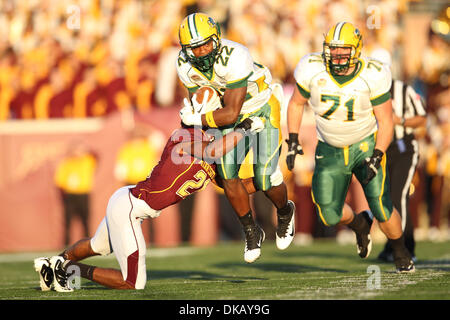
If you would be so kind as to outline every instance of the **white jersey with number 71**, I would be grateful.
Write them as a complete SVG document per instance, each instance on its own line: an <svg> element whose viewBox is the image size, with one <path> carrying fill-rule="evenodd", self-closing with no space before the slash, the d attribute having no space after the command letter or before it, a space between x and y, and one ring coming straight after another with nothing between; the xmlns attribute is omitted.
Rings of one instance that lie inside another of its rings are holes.
<svg viewBox="0 0 450 320"><path fill-rule="evenodd" d="M313 53L305 56L300 60L294 72L297 88L304 97L309 99L309 104L314 112L315 116L318 139L336 147L344 147L355 143L377 131L377 123L373 111L374 107L390 99L391 71L379 61L368 58L360 58L355 72L348 76L335 76L327 72L321 53Z"/></svg>

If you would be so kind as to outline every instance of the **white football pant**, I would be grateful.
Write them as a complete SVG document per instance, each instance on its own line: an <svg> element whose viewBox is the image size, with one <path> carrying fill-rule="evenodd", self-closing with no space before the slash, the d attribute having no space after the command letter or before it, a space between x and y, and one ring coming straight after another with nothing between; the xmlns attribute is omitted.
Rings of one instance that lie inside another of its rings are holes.
<svg viewBox="0 0 450 320"><path fill-rule="evenodd" d="M102 255L107 255L113 252L118 260L124 281L132 285L137 289L144 289L146 282L146 266L145 261L146 245L141 226L142 221L149 217L153 218L159 216L160 212L149 207L145 201L135 198L131 193L129 189L134 186L127 186L119 189L113 194L109 200L106 211L106 215L100 224L94 236L91 240L91 246L93 251Z"/></svg>

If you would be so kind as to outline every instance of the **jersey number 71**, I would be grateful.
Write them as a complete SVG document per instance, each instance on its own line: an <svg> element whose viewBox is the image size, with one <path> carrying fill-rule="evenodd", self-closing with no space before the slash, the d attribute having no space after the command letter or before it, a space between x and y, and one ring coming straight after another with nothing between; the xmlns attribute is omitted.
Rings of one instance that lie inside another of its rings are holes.
<svg viewBox="0 0 450 320"><path fill-rule="evenodd" d="M331 115L337 110L337 108L341 106L341 100L340 96L336 95L323 95L322 93L321 98L321 102L333 101L333 103L331 107L324 113L321 116L328 120L329 120ZM354 103L354 98L350 99L344 103L344 105L347 109L347 120L345 121L353 121L354 119L353 107Z"/></svg>

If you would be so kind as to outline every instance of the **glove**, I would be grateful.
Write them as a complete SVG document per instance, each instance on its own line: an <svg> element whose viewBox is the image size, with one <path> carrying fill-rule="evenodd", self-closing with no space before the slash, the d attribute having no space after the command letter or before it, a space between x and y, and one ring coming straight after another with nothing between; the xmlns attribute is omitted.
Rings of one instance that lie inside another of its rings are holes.
<svg viewBox="0 0 450 320"><path fill-rule="evenodd" d="M265 127L265 119L260 117L251 117L249 118L253 121L252 122L250 130L251 133L254 134L261 132Z"/></svg>
<svg viewBox="0 0 450 320"><path fill-rule="evenodd" d="M364 165L367 169L367 174L366 178L362 183L365 185L369 183L376 175L379 168L384 154L381 150L377 149L374 149L372 156L365 159L363 163Z"/></svg>
<svg viewBox="0 0 450 320"><path fill-rule="evenodd" d="M244 131L244 134L250 133L255 134L261 132L264 128L264 119L263 119L259 117L251 117L245 119L235 127L235 130L239 130L239 129Z"/></svg>
<svg viewBox="0 0 450 320"><path fill-rule="evenodd" d="M183 102L184 102L184 106L179 112L182 123L186 125L187 126L202 126L201 115L200 113L196 113L192 112L194 111L193 107L188 100L188 99L185 98Z"/></svg>
<svg viewBox="0 0 450 320"><path fill-rule="evenodd" d="M302 147L299 143L298 140L298 134L296 133L289 133L289 139L284 141L286 141L288 145L288 150L287 154L286 161L287 166L290 171L294 168L295 164L295 158L297 154L302 155L304 154Z"/></svg>

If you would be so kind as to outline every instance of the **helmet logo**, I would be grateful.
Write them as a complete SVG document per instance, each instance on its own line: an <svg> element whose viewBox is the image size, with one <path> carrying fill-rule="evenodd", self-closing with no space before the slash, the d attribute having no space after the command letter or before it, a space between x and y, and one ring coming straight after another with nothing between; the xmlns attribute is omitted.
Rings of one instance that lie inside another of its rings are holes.
<svg viewBox="0 0 450 320"><path fill-rule="evenodd" d="M356 37L360 37L361 35L361 34L358 28L355 28L354 33L354 34Z"/></svg>
<svg viewBox="0 0 450 320"><path fill-rule="evenodd" d="M214 28L215 26L216 25L214 20L210 17L208 19L208 23L210 26L210 27Z"/></svg>

